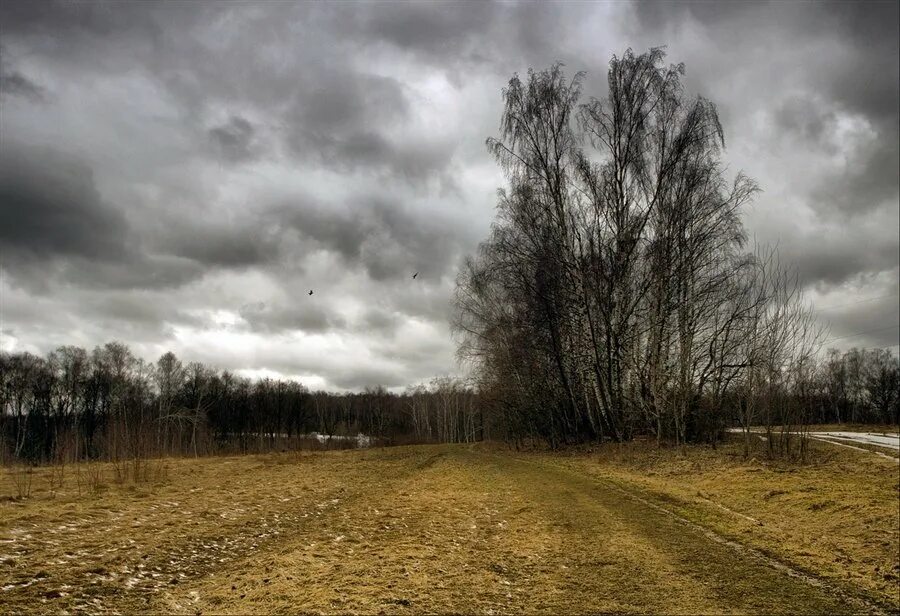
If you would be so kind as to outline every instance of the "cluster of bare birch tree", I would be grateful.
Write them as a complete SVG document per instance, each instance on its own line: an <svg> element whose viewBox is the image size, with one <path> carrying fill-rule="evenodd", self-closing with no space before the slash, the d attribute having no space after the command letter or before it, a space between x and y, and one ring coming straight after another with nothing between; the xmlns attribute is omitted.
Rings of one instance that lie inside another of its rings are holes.
<svg viewBox="0 0 900 616"><path fill-rule="evenodd" d="M588 439L627 439L639 431L680 443L715 438L735 414L750 423L788 419L813 373L819 334L811 311L804 303L796 277L780 264L775 250L748 247L740 211L757 190L756 183L741 174L729 181L721 157L725 137L715 106L703 97L687 97L682 86L683 65L666 66L661 49L638 55L630 51L610 61L607 97L581 102L582 73L568 79L560 66L512 78L503 92L504 107L499 137L486 143L508 178L508 187L500 191L497 216L490 235L458 277L456 330L460 333L461 355L476 363L480 392L511 438L541 438L553 445Z"/></svg>

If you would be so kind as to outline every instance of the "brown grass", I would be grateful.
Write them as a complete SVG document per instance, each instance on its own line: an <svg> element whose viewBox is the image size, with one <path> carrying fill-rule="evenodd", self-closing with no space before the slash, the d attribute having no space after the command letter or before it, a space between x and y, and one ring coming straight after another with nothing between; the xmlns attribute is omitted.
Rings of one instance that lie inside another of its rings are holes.
<svg viewBox="0 0 900 616"><path fill-rule="evenodd" d="M569 461L592 475L613 478L668 503L672 509L710 528L850 588L859 587L888 605L897 605L900 598L900 462L864 452L858 452L819 442L810 443L811 463L798 465L766 460L762 442L755 441L756 450L748 461L744 458L737 438L717 449L693 447L686 452L639 442L604 449L601 453Z"/></svg>
<svg viewBox="0 0 900 616"><path fill-rule="evenodd" d="M101 467L102 489L78 492L69 468L63 485L50 488L49 468L35 471L32 498L17 500L9 476L0 481L0 536L0 611L4 612L363 613L479 612L488 613L664 612L669 613L805 613L857 612L863 604L853 596L892 606L897 597L879 583L874 566L887 573L896 564L887 555L896 542L896 470L883 464L877 474L844 451L809 468L777 467L734 459L728 450L691 450L688 456L635 444L596 455L515 454L498 446L424 446L352 451L157 461L166 468L158 481L116 484L113 471ZM812 585L758 560L741 548L711 540L705 528L771 551L784 561L827 577L828 587ZM650 505L651 501L704 527L698 530ZM822 555L839 547L841 559L833 563ZM843 498L853 506L849 511L828 502ZM763 522L761 527L736 514L745 513ZM831 544L810 539L832 534ZM640 498L624 497L620 487ZM880 536L888 545L870 543Z"/></svg>

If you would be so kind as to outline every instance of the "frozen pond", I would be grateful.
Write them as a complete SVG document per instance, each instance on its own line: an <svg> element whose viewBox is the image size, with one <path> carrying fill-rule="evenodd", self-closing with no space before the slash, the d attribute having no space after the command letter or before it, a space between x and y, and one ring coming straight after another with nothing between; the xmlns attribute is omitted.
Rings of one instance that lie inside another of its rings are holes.
<svg viewBox="0 0 900 616"><path fill-rule="evenodd" d="M356 436L332 435L321 434L316 431L304 436L317 439L319 443L324 444L330 441L355 441L357 448L365 448L371 446L372 442L372 437L359 432Z"/></svg>
<svg viewBox="0 0 900 616"><path fill-rule="evenodd" d="M900 451L900 435L896 434L865 432L833 431L811 431L807 433L810 438L837 444L846 443L864 444ZM740 427L727 430L732 433L739 433L744 432ZM750 431L755 434L761 434L762 430L757 429ZM799 434L799 432L792 432L792 434Z"/></svg>
<svg viewBox="0 0 900 616"><path fill-rule="evenodd" d="M810 436L826 440L831 440L872 445L900 451L900 435L892 435L881 433L861 433L841 431L834 431L830 432L809 432Z"/></svg>

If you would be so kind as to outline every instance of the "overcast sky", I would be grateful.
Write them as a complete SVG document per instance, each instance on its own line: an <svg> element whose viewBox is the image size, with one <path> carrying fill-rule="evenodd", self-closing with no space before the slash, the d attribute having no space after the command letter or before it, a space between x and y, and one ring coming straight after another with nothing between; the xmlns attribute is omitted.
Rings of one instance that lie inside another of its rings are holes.
<svg viewBox="0 0 900 616"><path fill-rule="evenodd" d="M586 94L604 95L606 67L613 54L665 45L669 61L687 63L686 89L717 103L726 133L728 167L756 178L763 190L745 216L748 230L760 242L779 243L783 258L793 261L837 348L898 344L898 209L898 55L898 1L879 3L558 3L554 4L137 2L55 4L4 0L0 5L0 311L0 349L43 353L65 343L90 347L114 339L127 342L138 355L152 361L165 351L251 376L295 377L312 388L355 389L374 384L397 387L458 371L448 325L453 285L460 258L487 235L502 177L485 150L484 139L497 133L501 109L500 90L513 73L564 62L568 71L587 70Z"/></svg>

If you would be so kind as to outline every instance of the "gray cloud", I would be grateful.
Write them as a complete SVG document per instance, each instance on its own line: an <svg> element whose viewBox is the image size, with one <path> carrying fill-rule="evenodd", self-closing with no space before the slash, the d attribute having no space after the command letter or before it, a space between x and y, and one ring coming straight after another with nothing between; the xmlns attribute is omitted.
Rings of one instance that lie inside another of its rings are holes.
<svg viewBox="0 0 900 616"><path fill-rule="evenodd" d="M897 171L900 166L900 152L897 147L889 146L880 135L877 139L859 148L853 160L847 163L845 173L839 178L832 177L824 180L822 186L813 191L810 195L813 199L829 205L848 218L854 218L867 211L894 206L900 193L896 181ZM893 130L888 133L900 140L900 132Z"/></svg>
<svg viewBox="0 0 900 616"><path fill-rule="evenodd" d="M40 87L18 72L0 73L0 93L7 95L21 96L35 102L39 102L44 100L44 90Z"/></svg>
<svg viewBox="0 0 900 616"><path fill-rule="evenodd" d="M237 221L230 223L223 221L185 218L166 221L170 225L164 232L157 230L158 239L154 244L158 250L173 256L191 260L205 267L240 268L269 264L278 259L278 251L276 230L267 231L255 217L246 216Z"/></svg>
<svg viewBox="0 0 900 616"><path fill-rule="evenodd" d="M715 100L723 117L731 162L758 179L764 190L749 218L750 230L761 241L780 244L783 255L797 265L802 279L811 288L839 290L851 282L894 269L898 264L898 179L898 109L900 105L898 3L765 3L647 2L631 5L635 38L650 44L666 43L673 58L687 62L689 86ZM709 45L719 52L708 54Z"/></svg>
<svg viewBox="0 0 900 616"><path fill-rule="evenodd" d="M480 3L476 5L447 3L440 6L389 4L382 10L367 11L359 26L372 40L386 42L411 51L427 53L434 57L439 58L458 53L459 48L468 45L476 36L488 33L500 10L499 5Z"/></svg>
<svg viewBox="0 0 900 616"><path fill-rule="evenodd" d="M448 216L435 212L425 214L414 211L399 203L376 199L360 201L351 209L322 208L305 205L274 207L267 216L276 228L296 234L307 249L322 248L337 253L349 264L362 268L375 281L402 280L419 270L424 278L439 278L455 265L455 259L459 254L464 231L452 228L457 224Z"/></svg>
<svg viewBox="0 0 900 616"><path fill-rule="evenodd" d="M642 27L652 30L659 30L679 25L687 19L694 19L709 27L713 27L735 23L748 13L758 10L767 2L756 3L756 7L749 3L728 2L720 3L712 3L701 0L674 2L656 2L652 0L640 0L632 5Z"/></svg>
<svg viewBox="0 0 900 616"><path fill-rule="evenodd" d="M861 230L847 230L846 234L835 233L837 237L824 243L814 234L810 236L798 235L798 240L790 247L786 246L782 251L790 264L796 267L801 281L808 285L819 285L825 287L838 286L862 272L879 272L897 261L897 247L888 229L879 237ZM866 250L860 250L860 241L866 245Z"/></svg>
<svg viewBox="0 0 900 616"><path fill-rule="evenodd" d="M3 246L4 344L42 352L65 342L90 346L112 337L129 341L153 359L169 347L180 355L233 369L270 370L337 387L400 386L456 370L446 323L458 259L487 234L501 175L483 148L484 138L497 132L503 86L511 74L563 61L569 72L587 68L586 94L603 95L610 54L667 44L671 61L687 63L686 87L716 101L726 128L728 164L756 178L765 191L746 215L749 232L761 242L780 244L782 256L796 264L808 291L830 304L886 294L898 270L898 70L898 3L746 3L672 2L573 4L507 3L376 4L31 2L8 0L0 3L2 115L0 119L0 242ZM867 305L830 317L833 337L896 323L896 314ZM841 343L896 343L896 331L881 336L843 339Z"/></svg>
<svg viewBox="0 0 900 616"><path fill-rule="evenodd" d="M785 132L800 136L804 140L831 154L836 154L840 148L840 144L837 139L838 117L834 110L824 108L812 97L798 97L785 99L773 112L773 117L776 127Z"/></svg>
<svg viewBox="0 0 900 616"><path fill-rule="evenodd" d="M900 20L900 4L893 1L868 5L857 3L836 3L827 6L829 15L822 18L825 27L832 28L846 41L846 54L833 69L813 76L813 82L821 86L840 108L863 117L869 122L873 133L869 140L859 145L846 167L846 177L830 179L816 196L830 202L849 217L862 209L881 207L895 207L898 200L897 170L900 166L900 120L897 115L900 104L900 38L897 33Z"/></svg>
<svg viewBox="0 0 900 616"><path fill-rule="evenodd" d="M45 89L23 74L9 65L4 48L0 44L0 97L21 97L32 103L46 102L47 94Z"/></svg>
<svg viewBox="0 0 900 616"><path fill-rule="evenodd" d="M249 325L253 331L268 333L278 333L298 330L309 333L320 333L345 328L347 324L345 319L340 315L332 312L324 306L311 301L306 301L306 295L298 295L297 300L288 304L272 305L265 302L255 302L241 307L239 314Z"/></svg>
<svg viewBox="0 0 900 616"><path fill-rule="evenodd" d="M400 324L402 316L398 313L394 311L390 311L377 307L372 307L363 315L362 325L365 330L370 332L374 331L394 333Z"/></svg>
<svg viewBox="0 0 900 616"><path fill-rule="evenodd" d="M353 171L359 169L370 169L392 179L404 179L414 183L418 183L442 172L449 163L453 153L453 145L443 142L424 144L399 142L379 133L365 129L343 134L305 130L301 128L294 133L290 143L299 158L306 160L311 159L341 171Z"/></svg>
<svg viewBox="0 0 900 616"><path fill-rule="evenodd" d="M403 375L395 369L387 366L367 366L352 370L338 369L330 379L332 383L340 389L349 390L360 390L370 387L382 386L391 388L406 385Z"/></svg>
<svg viewBox="0 0 900 616"><path fill-rule="evenodd" d="M231 116L228 121L221 125L213 127L208 131L211 145L213 146L214 152L224 160L230 162L240 162L250 160L255 157L254 138L255 130L251 122L240 116Z"/></svg>
<svg viewBox="0 0 900 616"><path fill-rule="evenodd" d="M104 200L97 189L92 169L79 157L46 147L32 147L5 140L0 152L0 240L4 247L4 266L20 284L47 290L54 280L94 287L150 288L177 286L203 274L196 266L176 256L149 254L141 252L140 238L130 224L123 210Z"/></svg>
<svg viewBox="0 0 900 616"><path fill-rule="evenodd" d="M297 119L304 129L313 132L343 131L348 126L357 129L365 123L377 124L394 122L405 119L409 111L409 105L403 93L401 84L394 79L370 75L358 75L355 79L335 80L314 88L301 100L295 101Z"/></svg>
<svg viewBox="0 0 900 616"><path fill-rule="evenodd" d="M840 347L851 346L871 346L884 347L896 344L897 332L896 325L900 323L900 287L898 275L900 271L895 270L893 283L885 289L885 294L874 301L856 303L838 304L836 308L822 310L818 313L819 319L829 327L829 333L826 340L831 340L832 346L840 343Z"/></svg>
<svg viewBox="0 0 900 616"><path fill-rule="evenodd" d="M7 249L7 255L20 258L45 258L54 255L80 257L89 260L122 259L128 252L128 226L123 213L104 201L96 188L91 169L76 157L47 148L23 146L5 140L0 152L0 240Z"/></svg>
<svg viewBox="0 0 900 616"><path fill-rule="evenodd" d="M286 142L292 153L300 160L327 166L342 172L361 170L370 170L392 178L418 183L442 174L450 163L455 147L451 141L439 139L411 140L404 126L412 121L412 108L403 87L396 79L361 73L341 73L337 71L321 75L321 83L296 91L293 103L283 119L287 130Z"/></svg>

